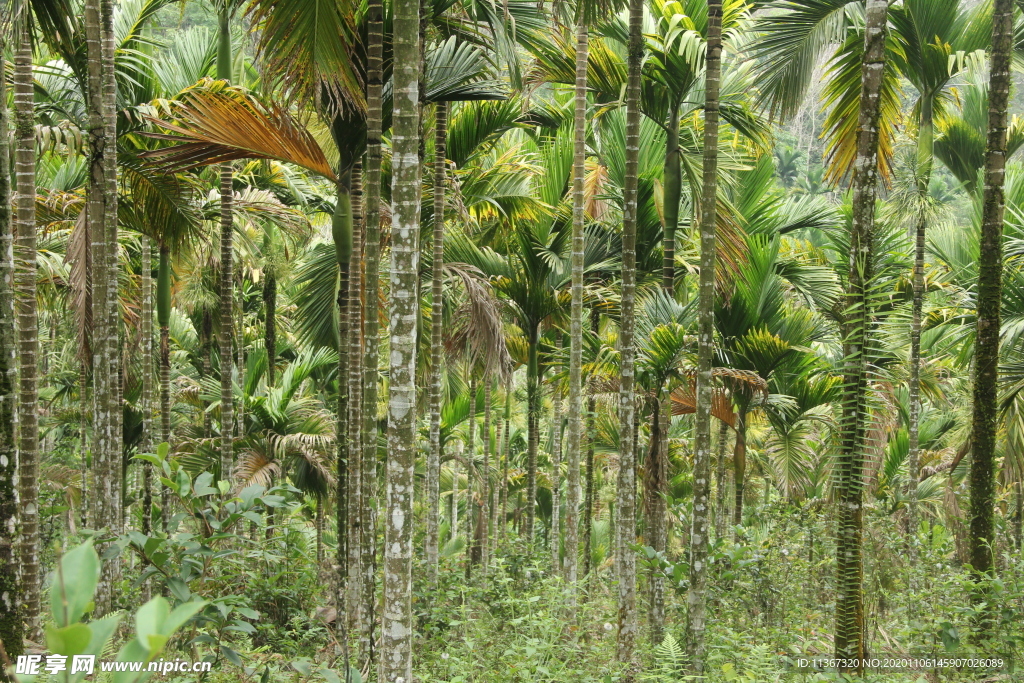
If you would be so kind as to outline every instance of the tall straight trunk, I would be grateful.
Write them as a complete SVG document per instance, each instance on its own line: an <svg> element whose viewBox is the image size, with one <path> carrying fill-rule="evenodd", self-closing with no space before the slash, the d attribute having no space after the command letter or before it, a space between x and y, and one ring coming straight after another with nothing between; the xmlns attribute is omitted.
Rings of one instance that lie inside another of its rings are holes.
<svg viewBox="0 0 1024 683"><path fill-rule="evenodd" d="M436 104L435 123L435 137L432 278L430 386L429 405L430 421L426 484L427 510L426 537L426 555L431 583L436 583L438 566L438 545L441 399L441 378L444 355L442 346L443 274L443 244L446 172L447 102L440 102Z"/></svg>
<svg viewBox="0 0 1024 683"><path fill-rule="evenodd" d="M264 343L267 361L267 387L273 387L275 383L276 357L276 320L277 280L273 269L269 269L264 275L265 279L262 294L265 316Z"/></svg>
<svg viewBox="0 0 1024 683"><path fill-rule="evenodd" d="M230 164L226 163L220 166L220 231L221 263L219 288L220 308L220 321L219 352L221 387L221 405L220 409L221 425L220 475L223 480L230 481L233 467L234 420L232 379L234 362L233 351L234 328L233 307L234 288L233 275L233 216L232 211L233 189L233 176ZM231 81L232 50L230 28L230 3L224 2L218 14L217 78L226 81Z"/></svg>
<svg viewBox="0 0 1024 683"><path fill-rule="evenodd" d="M349 462L348 393L348 294L352 245L352 232L351 169L345 168L339 175L335 210L332 220L332 232L339 271L337 298L337 344L338 358L336 382L337 391L336 420L336 488L335 492L337 545L336 550L335 581L336 603L339 617L335 621L338 638L348 638L348 630L353 625L351 611L354 607L348 604L348 543L350 535L349 522L349 477L352 463Z"/></svg>
<svg viewBox="0 0 1024 683"><path fill-rule="evenodd" d="M539 326L534 325L529 334L527 373L527 413L528 441L526 520L525 536L528 545L532 547L535 527L537 480L537 455L539 440L540 398L540 384L538 355L539 335Z"/></svg>
<svg viewBox="0 0 1024 683"><path fill-rule="evenodd" d="M715 480L715 533L716 539L723 537L728 513L728 500L726 466L726 455L728 444L728 424L722 420L719 425L719 430L717 444L717 458Z"/></svg>
<svg viewBox="0 0 1024 683"><path fill-rule="evenodd" d="M384 568L384 602L379 680L394 683L412 681L412 646L413 626L411 605L412 527L414 465L416 448L416 346L418 307L419 234L420 228L419 90L420 52L419 22L420 8L417 0L398 0L394 5L393 35L394 83L392 201L390 353L388 442L388 468L386 476L386 514Z"/></svg>
<svg viewBox="0 0 1024 683"><path fill-rule="evenodd" d="M651 401L653 413L650 421L651 429L646 466L644 470L644 498L645 534L648 545L658 552L664 552L667 546L666 521L667 508L665 498L668 491L668 430L670 425L671 409L667 392L661 392ZM663 638L665 614L664 593L665 589L664 576L658 571L652 571L650 578L649 620L652 641L655 645L660 644Z"/></svg>
<svg viewBox="0 0 1024 683"><path fill-rule="evenodd" d="M921 364L921 329L924 288L924 267L927 214L925 203L928 197L928 190L933 160L933 97L929 94L922 94L919 104L916 182L919 202L915 233L915 255L913 273L913 293L911 331L910 338L911 344L908 389L909 398L908 437L907 530L910 538L916 533L917 495L917 486L919 479L919 430L921 406L920 368Z"/></svg>
<svg viewBox="0 0 1024 683"><path fill-rule="evenodd" d="M509 479L508 474L511 453L510 448L511 434L510 413L511 409L512 391L511 386L506 389L504 413L504 436L502 468L502 482L499 507L501 512L501 527L503 540L507 536L508 484Z"/></svg>
<svg viewBox="0 0 1024 683"><path fill-rule="evenodd" d="M220 475L223 480L230 481L233 462L234 423L232 378L234 365L233 346L234 335L233 300L234 293L233 280L233 218L231 205L233 197L233 183L232 172L229 164L222 164L220 174L220 220L221 224L220 243L221 254L219 291L220 305L220 319L219 350L221 389L220 423L221 436L220 459Z"/></svg>
<svg viewBox="0 0 1024 683"><path fill-rule="evenodd" d="M585 185L587 82L587 68L589 56L589 38L586 14L581 6L577 11L576 36L576 77L574 93L574 146L572 195L571 292L569 378L567 417L567 486L566 497L564 574L568 585L567 606L568 617L574 620L577 597L576 584L578 577L579 543L580 473L582 401L582 355L584 262L585 242Z"/></svg>
<svg viewBox="0 0 1024 683"><path fill-rule="evenodd" d="M747 407L744 403L736 410L736 431L733 457L734 487L733 522L734 526L742 526L745 491L746 455L746 423ZM737 531L734 537L734 541L739 543L739 536Z"/></svg>
<svg viewBox="0 0 1024 683"><path fill-rule="evenodd" d="M212 373L212 327L213 317L209 307L204 306L201 314L200 331L200 347L202 355L200 373L203 378L209 377ZM212 438L212 416L207 409L209 404L205 399L202 403L203 413L203 432L204 438Z"/></svg>
<svg viewBox="0 0 1024 683"><path fill-rule="evenodd" d="M873 232L877 179L878 125L885 53L887 6L886 0L866 0L865 25L865 45L861 76L861 87L857 137L857 151L852 186L853 191L849 270L847 292L844 350L845 359L840 451L837 466L837 569L836 626L834 639L835 657L853 662L853 666L840 668L860 671L864 648L862 536L863 514L862 502L863 476L868 415L867 396L871 308Z"/></svg>
<svg viewBox="0 0 1024 683"><path fill-rule="evenodd" d="M494 467L496 471L494 479L499 484L490 486L489 511L490 534L492 541L496 534L495 519L497 513L497 509L501 502L500 481L500 477L497 473L501 471L501 464L503 460L503 436L504 423L500 414L495 419L494 460Z"/></svg>
<svg viewBox="0 0 1024 683"><path fill-rule="evenodd" d="M160 244L156 302L159 333L159 378L160 422L160 441L170 444L171 436L170 366L169 331L169 323L171 303L171 268L169 247ZM169 518L168 508L170 500L167 487L160 483L161 527L166 532Z"/></svg>
<svg viewBox="0 0 1024 683"><path fill-rule="evenodd" d="M553 407L552 434L551 469L551 515L549 539L549 547L551 559L551 565L553 573L561 573L560 533L561 511L560 497L561 477L562 406L561 394L557 385L552 385L553 393L552 397ZM560 337L556 345L561 345Z"/></svg>
<svg viewBox="0 0 1024 683"><path fill-rule="evenodd" d="M1008 102L1011 82L1010 65L1013 29L1013 3L1006 0L995 0L990 67L989 104L978 284L974 387L973 391L972 456L969 478L970 486L970 563L979 580L993 573L993 548L995 544L994 511L997 423L999 340L1001 321L1000 307L1002 283L1002 234L1005 205L1004 193Z"/></svg>
<svg viewBox="0 0 1024 683"><path fill-rule="evenodd" d="M636 558L630 547L635 540L636 476L635 432L634 347L636 268L636 250L641 70L643 58L643 0L629 0L628 69L626 91L626 135L621 283L621 312L619 342L620 360L619 415L620 450L616 500L618 523L618 614L617 659L621 662L630 662L634 655L637 627L636 594Z"/></svg>
<svg viewBox="0 0 1024 683"><path fill-rule="evenodd" d="M39 460L38 404L38 331L36 290L35 149L32 56L32 44L27 11L19 18L14 69L15 162L14 289L17 330L19 369L18 411L19 433L18 454L19 458L20 550L22 597L27 636L37 641L41 632L40 611L38 482Z"/></svg>
<svg viewBox="0 0 1024 683"><path fill-rule="evenodd" d="M349 613L352 620L352 625L360 634L367 630L362 600L363 577L362 564L362 528L363 522L361 437L362 425L361 413L362 403L358 398L361 394L362 373L361 278L362 244L362 172L361 163L356 161L352 174L352 213L353 217L352 246L349 269L348 308L348 338L341 341L348 344L348 416L347 420L348 436L347 446L349 467L348 476L348 594Z"/></svg>
<svg viewBox="0 0 1024 683"><path fill-rule="evenodd" d="M1018 480L1015 485L1015 508L1013 533L1015 546L1019 553L1022 548L1022 541L1024 541L1024 482Z"/></svg>
<svg viewBox="0 0 1024 683"><path fill-rule="evenodd" d="M584 548L584 576L590 575L592 567L592 541L595 499L594 494L594 440L596 412L596 402L594 389L591 385L588 389L587 410L587 450L585 472L585 496L583 516ZM590 313L591 330L596 336L599 332L600 314L595 306Z"/></svg>
<svg viewBox="0 0 1024 683"><path fill-rule="evenodd" d="M480 540L480 549L481 563L484 573L486 573L489 561L489 531L492 489L490 485L491 419L491 396L492 382L490 378L485 378L484 391L484 414L482 432L483 454L483 463L480 480L480 494L481 500L480 519L477 527L481 529Z"/></svg>
<svg viewBox="0 0 1024 683"><path fill-rule="evenodd" d="M362 460L364 492L363 570L364 574L363 609L368 621L368 630L360 644L360 658L362 662L373 661L375 639L373 631L375 622L376 504L378 420L377 421L379 319L378 300L380 225L382 104L383 0L367 0L367 145L364 183L365 194L364 265L364 308L363 321L364 347L362 395L363 409Z"/></svg>
<svg viewBox="0 0 1024 683"><path fill-rule="evenodd" d="M679 147L680 118L678 104L674 103L669 107L669 118L666 129L666 148L664 177L663 204L664 222L662 287L666 294L674 298L675 260L675 239L678 223L682 183L681 153Z"/></svg>
<svg viewBox="0 0 1024 683"><path fill-rule="evenodd" d="M478 390L477 379L471 363L469 369L470 376L469 385L469 404L466 458L467 465L466 469L467 481L466 491L465 520L466 542L466 580L471 577L471 566L475 558L473 509L474 505L473 486L473 474L476 448L475 439L476 413Z"/></svg>
<svg viewBox="0 0 1024 683"><path fill-rule="evenodd" d="M141 300L142 318L141 322L142 370L141 376L142 386L141 406L142 410L142 437L139 448L140 452L147 453L153 452L153 390L154 386L153 357L153 282L152 278L153 262L152 240L144 234L141 238ZM147 535L151 533L152 506L152 463L143 462L142 505L142 532Z"/></svg>
<svg viewBox="0 0 1024 683"><path fill-rule="evenodd" d="M688 615L688 652L693 673L700 676L704 671L705 646L704 640L706 601L705 593L709 528L711 439L711 418L714 342L714 309L716 252L717 182L719 127L719 100L722 42L722 0L709 0L708 10L702 182L700 209L700 269L698 295L698 351L695 395L696 401L694 452L694 500L690 539L690 588L687 595Z"/></svg>
<svg viewBox="0 0 1024 683"><path fill-rule="evenodd" d="M10 165L6 163L0 165L0 527L3 531L0 535L0 639L5 645L9 657L14 660L24 652L24 638L23 607L17 596L22 595L18 573L19 565L15 543L18 536L18 463L16 437L17 385L16 335L13 282L14 273ZM0 100L0 159L8 160L10 156L8 131L10 127L6 96L6 62L0 55L0 92L5 94ZM6 48L7 41L4 35L0 40L0 48Z"/></svg>

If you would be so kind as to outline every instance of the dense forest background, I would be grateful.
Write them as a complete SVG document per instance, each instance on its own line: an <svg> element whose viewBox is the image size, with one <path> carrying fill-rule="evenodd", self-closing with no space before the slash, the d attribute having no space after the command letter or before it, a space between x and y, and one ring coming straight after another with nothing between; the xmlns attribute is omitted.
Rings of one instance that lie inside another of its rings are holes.
<svg viewBox="0 0 1024 683"><path fill-rule="evenodd" d="M921 681L1016 680L1024 666L1024 168L1017 153L1024 142L1024 16L1012 0L557 0L20 0L3 5L0 208L0 681L83 680L83 673L45 670L48 656L90 654L107 661L210 661L210 671L166 673L168 681L449 681ZM89 680L143 681L153 674L97 671Z"/></svg>

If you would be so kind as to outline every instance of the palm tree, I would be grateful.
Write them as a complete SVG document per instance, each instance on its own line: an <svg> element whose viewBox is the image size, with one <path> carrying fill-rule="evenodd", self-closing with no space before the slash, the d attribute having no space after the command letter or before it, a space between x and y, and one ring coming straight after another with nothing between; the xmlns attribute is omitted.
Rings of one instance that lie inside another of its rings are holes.
<svg viewBox="0 0 1024 683"><path fill-rule="evenodd" d="M400 0L394 3L393 70L393 153L392 192L390 353L388 439L388 465L386 474L384 588L380 676L387 681L412 681L412 553L413 487L416 427L416 338L418 311L418 244L420 213L419 109L420 65L420 8L417 0Z"/></svg>
<svg viewBox="0 0 1024 683"><path fill-rule="evenodd" d="M13 255L10 172L9 165L4 165L0 170L0 524L7 528L14 528L18 515L16 484L18 463L15 425L17 364L13 361L16 345L13 281L14 264L9 255ZM23 651L24 628L21 601L15 600L0 603L0 638L5 644L9 657L17 658ZM6 534L0 540L0 594L20 595L16 541L14 535ZM0 103L0 158L9 159L9 118L6 96ZM0 72L0 92L6 93L6 70ZM2 38L0 44L6 47L7 39ZM0 66L6 67L5 60L0 60Z"/></svg>
<svg viewBox="0 0 1024 683"><path fill-rule="evenodd" d="M861 670L864 653L863 596L862 591L863 571L861 554L862 538L862 471L868 418L866 400L870 346L869 325L871 310L873 230L879 149L888 6L885 0L866 0L864 40L856 153L853 181L853 217L850 241L850 268L847 283L847 317L844 332L844 349L846 361L841 423L842 439L837 470L838 511L837 530L837 583L835 651L837 657L853 662L847 669Z"/></svg>
<svg viewBox="0 0 1024 683"><path fill-rule="evenodd" d="M620 365L619 400L620 449L616 504L618 527L618 541L616 549L619 582L618 607L617 660L628 663L633 659L637 630L636 599L636 558L630 547L635 537L635 515L636 499L635 464L634 316L636 277L636 253L638 176L640 129L641 72L644 54L643 35L643 0L629 0L629 14L626 100L626 142L623 211L620 332L619 337Z"/></svg>
<svg viewBox="0 0 1024 683"><path fill-rule="evenodd" d="M700 273L697 324L698 348L696 394L694 482L694 511L690 543L690 568L691 586L688 595L688 630L691 665L698 676L702 673L704 665L704 621L705 603L704 588L707 553L710 492L711 424L714 300L716 249L719 95L722 42L721 37L723 4L718 0L708 0L708 15L704 121L704 147L700 223Z"/></svg>
<svg viewBox="0 0 1024 683"><path fill-rule="evenodd" d="M993 569L992 545L995 541L993 515L994 501L994 474L996 454L996 409L997 405L1002 261L1002 241L1007 130L1007 112L1010 83L1010 63L1013 38L1013 4L1004 0L996 0L993 11L988 120L978 287L975 377L973 390L972 457L970 476L971 508L971 567L982 578Z"/></svg>

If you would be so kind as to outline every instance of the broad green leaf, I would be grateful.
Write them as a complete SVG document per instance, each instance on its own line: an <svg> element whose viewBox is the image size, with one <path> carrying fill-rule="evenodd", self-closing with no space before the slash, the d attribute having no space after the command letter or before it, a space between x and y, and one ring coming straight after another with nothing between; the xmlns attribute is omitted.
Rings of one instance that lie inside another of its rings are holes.
<svg viewBox="0 0 1024 683"><path fill-rule="evenodd" d="M80 620L92 600L100 575L100 566L99 557L90 541L71 550L63 556L53 577L50 594L51 600L51 609L55 623L59 626L68 626Z"/></svg>

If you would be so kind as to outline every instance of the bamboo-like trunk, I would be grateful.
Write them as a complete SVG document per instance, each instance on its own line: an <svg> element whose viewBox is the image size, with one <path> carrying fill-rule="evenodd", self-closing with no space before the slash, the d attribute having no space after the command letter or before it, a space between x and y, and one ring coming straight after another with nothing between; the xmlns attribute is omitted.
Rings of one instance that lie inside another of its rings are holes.
<svg viewBox="0 0 1024 683"><path fill-rule="evenodd" d="M349 613L352 627L360 633L367 631L362 599L363 581L362 561L363 557L362 528L363 520L361 442L362 421L361 414L362 403L358 398L361 394L362 372L361 278L362 246L362 165L357 161L352 171L352 213L353 217L352 246L349 269L348 310L348 338L342 341L348 344L348 430L347 457L349 462L348 493L348 573L347 582Z"/></svg>
<svg viewBox="0 0 1024 683"><path fill-rule="evenodd" d="M220 247L221 253L219 290L220 304L220 321L219 350L221 389L220 424L221 436L220 459L220 475L223 480L230 481L233 462L234 423L232 374L234 365L233 346L234 336L233 299L234 295L233 266L233 216L232 211L233 189L233 175L229 164L222 164L220 172Z"/></svg>
<svg viewBox="0 0 1024 683"><path fill-rule="evenodd" d="M560 389L556 386L552 386L552 393L553 413L552 417L551 484L551 515L549 539L552 573L561 573L560 542L560 520L561 512L560 508L561 466L562 405ZM560 336L555 345L560 347L561 343Z"/></svg>
<svg viewBox="0 0 1024 683"><path fill-rule="evenodd" d="M201 362L201 377L209 377L212 373L212 327L213 317L209 308L204 306L201 314L200 343L200 348L203 355ZM209 404L205 399L202 403L203 411L203 430L204 438L210 438L212 434L212 415L207 409Z"/></svg>
<svg viewBox="0 0 1024 683"><path fill-rule="evenodd" d="M15 130L15 158L14 289L19 369L18 410L18 460L20 535L21 593L27 637L38 642L41 633L38 490L39 456L38 408L38 331L36 285L37 255L36 251L34 93L31 36L27 11L18 19L13 82Z"/></svg>
<svg viewBox="0 0 1024 683"><path fill-rule="evenodd" d="M152 240L144 234L141 239L141 335L142 369L141 374L142 390L141 394L142 434L139 449L141 453L153 453L153 390L154 386L153 357L153 308L154 304L152 272L153 268L153 259ZM152 463L142 462L142 534L151 534L152 504Z"/></svg>
<svg viewBox="0 0 1024 683"><path fill-rule="evenodd" d="M585 497L583 517L584 545L584 576L588 576L592 569L592 539L595 501L594 492L594 438L596 411L596 401L593 388L589 386L587 404L587 447L585 481ZM600 315L596 308L592 308L590 316L591 330L595 335L599 332Z"/></svg>
<svg viewBox="0 0 1024 683"><path fill-rule="evenodd" d="M674 298L675 272L675 236L677 231L682 187L681 153L679 148L680 118L678 104L674 102L669 108L669 117L666 128L666 143L663 200L664 223L662 288L667 295Z"/></svg>
<svg viewBox="0 0 1024 683"><path fill-rule="evenodd" d="M716 540L724 536L726 521L728 514L728 498L726 468L726 455L728 444L728 434L729 426L723 420L719 425L717 445L717 456L715 480L715 534Z"/></svg>
<svg viewBox="0 0 1024 683"><path fill-rule="evenodd" d="M970 494L970 563L979 581L979 592L985 593L983 580L993 574L993 548L996 542L994 521L998 386L999 340L1001 323L1002 263L1002 235L1005 205L1004 193L1007 131L1007 113L1011 76L1010 72L1013 36L1013 3L1007 0L995 0L993 11L992 48L990 54L989 104L979 268L972 426L972 456L969 476ZM991 628L992 623L985 617L980 624L983 634Z"/></svg>
<svg viewBox="0 0 1024 683"><path fill-rule="evenodd" d="M476 448L475 439L476 415L478 389L477 380L471 363L468 369L470 374L469 383L469 405L466 459L467 465L466 470L467 478L465 516L466 548L466 562L465 573L467 581L471 578L471 567L476 558L473 509L474 505L473 487L474 483L472 474L474 465Z"/></svg>
<svg viewBox="0 0 1024 683"><path fill-rule="evenodd" d="M538 355L539 335L538 325L530 331L528 351L527 376L527 424L528 428L527 495L526 505L525 536L528 545L532 546L534 538L536 510L537 476L537 454L539 442L540 400L540 384Z"/></svg>
<svg viewBox="0 0 1024 683"><path fill-rule="evenodd" d="M733 457L734 487L733 526L742 526L745 493L746 473L746 420L747 408L745 403L736 410L736 431ZM740 542L738 530L734 535L734 542Z"/></svg>
<svg viewBox="0 0 1024 683"><path fill-rule="evenodd" d="M480 496L481 500L480 519L478 523L481 564L484 573L486 574L489 562L489 532L491 501L492 490L490 484L491 421L491 394L492 382L490 378L485 378L483 399L484 403L484 414L482 432L483 454L483 463L480 479Z"/></svg>
<svg viewBox="0 0 1024 683"><path fill-rule="evenodd" d="M580 474L582 399L582 355L584 262L585 242L585 183L587 82L587 69L589 53L588 26L585 12L578 8L576 26L576 65L574 96L574 145L572 195L571 292L570 328L569 381L567 415L567 475L564 572L568 587L567 602L567 616L574 620L577 598L576 583L578 579L579 538Z"/></svg>
<svg viewBox="0 0 1024 683"><path fill-rule="evenodd" d="M419 107L420 38L419 33L420 6L417 0L398 0L394 5L393 33L394 83L392 200L390 354L388 444L388 470L386 476L386 497L384 571L384 608L382 617L381 664L379 680L412 682L412 647L413 627L411 597L413 483L416 448L416 339L417 335L420 208Z"/></svg>
<svg viewBox="0 0 1024 683"><path fill-rule="evenodd" d="M634 335L635 324L636 250L641 71L644 49L642 0L629 0L629 15L626 102L626 138L623 216L621 285L621 312L619 342L620 359L619 414L620 449L616 501L618 524L618 614L617 659L621 662L630 662L634 656L637 628L636 589L636 558L630 547L635 542L636 471L634 362L635 358Z"/></svg>
<svg viewBox="0 0 1024 683"><path fill-rule="evenodd" d="M502 475L501 498L500 502L502 538L506 539L507 532L508 478L509 460L511 455L510 451L511 427L510 423L511 395L511 387L506 390L506 396L504 412L504 438L503 451L504 455L502 463L503 469Z"/></svg>
<svg viewBox="0 0 1024 683"><path fill-rule="evenodd" d="M378 297L380 227L382 95L383 0L367 0L367 146L364 184L366 216L364 238L364 347L362 395L363 438L362 469L371 476L363 476L365 522L363 529L364 612L367 616L369 629L360 642L360 660L369 663L374 657L376 534L376 496L378 423L377 419L379 318Z"/></svg>
<svg viewBox="0 0 1024 683"><path fill-rule="evenodd" d="M9 529L16 528L18 518L16 421L17 401L17 364L15 360L17 339L13 284L14 273L10 165L5 164L0 167L0 528ZM0 639L5 645L9 657L14 660L24 652L24 626L21 600L10 597L21 595L15 534L10 533L0 534L0 596L9 596L0 601ZM10 149L8 133L10 125L6 96L0 100L0 159L10 159ZM1 56L8 44L7 36L0 36L0 92L6 93L6 60Z"/></svg>
<svg viewBox="0 0 1024 683"><path fill-rule="evenodd" d="M719 137L719 97L721 70L723 4L721 0L709 0L708 11L705 88L702 190L700 202L700 271L698 293L698 352L695 395L696 401L694 450L694 499L690 538L690 589L687 596L688 613L687 632L691 672L699 676L704 672L705 646L704 642L706 599L705 595L709 520L711 440L711 411L713 384L715 272L717 254L716 234L718 149Z"/></svg>
<svg viewBox="0 0 1024 683"><path fill-rule="evenodd" d="M865 45L861 76L861 89L857 136L857 153L852 184L853 188L850 252L844 347L845 360L840 452L838 457L836 490L838 499L836 552L837 568L836 626L834 640L836 657L855 664L841 669L861 671L864 651L862 536L863 512L862 504L863 474L868 416L867 393L870 339L873 233L877 177L878 124L885 55L887 4L885 0L866 0Z"/></svg>
<svg viewBox="0 0 1024 683"><path fill-rule="evenodd" d="M264 274L265 279L262 294L264 305L265 320L264 333L264 343L267 361L267 386L272 388L275 384L275 376L277 355L276 350L276 312L277 290L277 280L272 268Z"/></svg>
<svg viewBox="0 0 1024 683"><path fill-rule="evenodd" d="M436 583L438 566L438 548L441 395L441 381L443 358L442 336L443 284L442 273L446 170L445 160L447 133L447 103L439 102L435 109L435 139L432 265L431 346L429 390L429 407L430 419L426 485L427 511L426 536L426 554L429 576L432 584Z"/></svg>
<svg viewBox="0 0 1024 683"><path fill-rule="evenodd" d="M170 444L171 438L170 362L169 333L169 322L171 302L170 280L171 270L169 248L165 245L160 245L157 287L157 312L159 331L159 365L160 441ZM162 530L166 532L168 527L170 498L167 487L160 484L160 513Z"/></svg>
<svg viewBox="0 0 1024 683"><path fill-rule="evenodd" d="M665 497L668 491L668 432L671 416L671 408L667 392L658 392L662 395L651 401L652 406L651 429L647 460L644 472L644 493L645 533L647 544L659 552L665 552L667 543L665 518L667 513ZM656 646L661 643L664 635L665 605L665 585L663 573L653 570L650 577L649 620L652 642Z"/></svg>
<svg viewBox="0 0 1024 683"><path fill-rule="evenodd" d="M919 104L916 182L920 204L915 227L915 254L913 272L913 283L910 363L908 385L908 442L907 525L908 535L911 539L916 532L917 504L917 484L919 480L919 430L921 406L921 387L920 378L921 356L921 330L924 289L924 266L926 238L928 188L933 160L933 97L926 93L921 96ZM914 547L912 543L909 548L914 552Z"/></svg>

